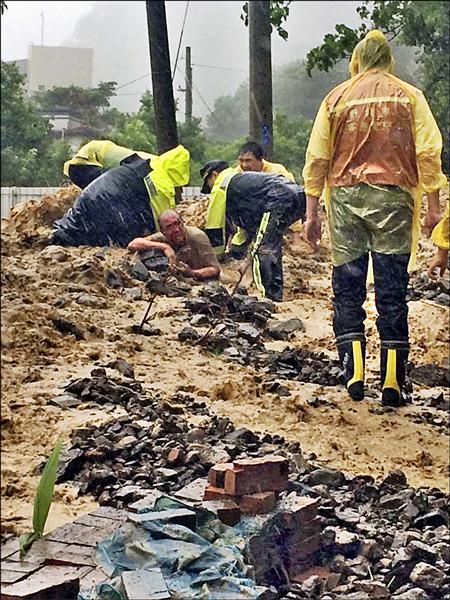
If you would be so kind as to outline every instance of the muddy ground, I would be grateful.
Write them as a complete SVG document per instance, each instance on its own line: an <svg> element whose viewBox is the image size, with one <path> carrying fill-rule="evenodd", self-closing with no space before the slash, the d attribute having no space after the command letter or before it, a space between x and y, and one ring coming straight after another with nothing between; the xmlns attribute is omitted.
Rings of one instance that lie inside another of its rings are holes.
<svg viewBox="0 0 450 600"><path fill-rule="evenodd" d="M341 388L285 380L290 395L281 396L268 392L263 377L253 367L243 366L194 345L180 343L177 334L191 319L182 298L158 297L154 303L152 324L162 332L153 338L129 333L128 328L143 318L149 295L146 290L142 300L133 300L107 284L111 270L127 279L125 265L131 258L127 250L111 249L46 247L42 242L52 221L60 215L75 197L76 188L70 188L52 198L17 209L12 220L2 225L2 533L30 531L33 499L38 479L37 470L60 436L65 442L76 427L103 422L120 413L119 408L109 412L92 404L64 410L50 402L63 392L62 387L69 379L90 374L91 369L122 357L134 366L136 378L143 383L146 390L168 398L181 390L208 403L214 413L229 416L237 426L246 426L258 432L280 433L288 440L300 442L303 453L316 456L319 463L356 474L370 474L378 479L397 467L403 470L412 485L447 489L449 442L445 428L417 420L423 408L415 400L426 387L414 384L413 403L392 412L381 412L378 392L360 403L352 402ZM330 267L326 236L319 253L314 256L302 241L294 247L290 233L285 239L285 301L277 306L276 318L299 317L304 321L305 332L295 334L292 340L267 342L267 348L302 347L336 356L331 327ZM435 363L448 368L448 308L428 300L410 301L411 359L416 365ZM49 530L95 507L93 499L78 495L76 487L64 484L56 486L55 500L47 526ZM378 338L376 333L374 300L372 291L367 300L368 363L367 380L374 390L377 382ZM201 225L205 201L191 201L180 206L187 222ZM77 324L82 335L62 334L55 328L53 320L62 318ZM227 265L221 280L230 289L238 277L239 264ZM421 242L418 269L422 272L433 251L430 241ZM96 302L86 300L85 295L97 297ZM248 274L244 279L252 292Z"/></svg>

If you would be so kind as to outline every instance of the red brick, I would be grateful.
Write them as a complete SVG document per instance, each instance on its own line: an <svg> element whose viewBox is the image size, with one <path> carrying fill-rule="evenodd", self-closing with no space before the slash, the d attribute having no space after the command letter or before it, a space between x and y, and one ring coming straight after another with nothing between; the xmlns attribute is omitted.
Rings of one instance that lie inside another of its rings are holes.
<svg viewBox="0 0 450 600"><path fill-rule="evenodd" d="M264 514L271 511L275 507L276 501L276 494L272 491L265 492L242 496L239 503L241 510L244 514L255 515L260 514Z"/></svg>
<svg viewBox="0 0 450 600"><path fill-rule="evenodd" d="M245 469L238 469L234 466L233 470L226 470L225 475L225 492L231 495L244 495L269 491L282 491L288 487L288 480L287 476L280 475L276 470L275 473L263 469L259 471L252 469L250 473Z"/></svg>
<svg viewBox="0 0 450 600"><path fill-rule="evenodd" d="M241 515L241 509L237 504L229 500L214 500L210 501L206 501L202 503L201 507L211 511L218 516L216 517L225 524L232 526L236 525L240 521Z"/></svg>
<svg viewBox="0 0 450 600"><path fill-rule="evenodd" d="M229 500L233 501L238 502L238 496L234 495L227 494L223 488L219 488L212 486L208 484L204 492L203 500Z"/></svg>
<svg viewBox="0 0 450 600"><path fill-rule="evenodd" d="M221 463L223 464L218 464L212 467L209 472L208 477L208 483L215 487L224 488L225 477L225 473L227 469L233 469L233 463Z"/></svg>
<svg viewBox="0 0 450 600"><path fill-rule="evenodd" d="M270 470L274 476L283 475L288 476L288 459L282 456L273 455L265 457L251 458L238 459L232 462L236 469L244 469L249 472L252 471L260 472L262 470Z"/></svg>

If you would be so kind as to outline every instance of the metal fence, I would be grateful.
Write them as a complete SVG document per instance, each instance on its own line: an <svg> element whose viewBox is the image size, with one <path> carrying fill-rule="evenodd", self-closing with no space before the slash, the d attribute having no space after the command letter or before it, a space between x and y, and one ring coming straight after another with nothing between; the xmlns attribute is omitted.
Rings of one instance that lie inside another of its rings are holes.
<svg viewBox="0 0 450 600"><path fill-rule="evenodd" d="M1 187L1 218L8 218L12 207L20 203L35 199L39 199L45 195L52 195L59 191L62 187ZM183 187L183 198L190 198L200 195L200 187Z"/></svg>

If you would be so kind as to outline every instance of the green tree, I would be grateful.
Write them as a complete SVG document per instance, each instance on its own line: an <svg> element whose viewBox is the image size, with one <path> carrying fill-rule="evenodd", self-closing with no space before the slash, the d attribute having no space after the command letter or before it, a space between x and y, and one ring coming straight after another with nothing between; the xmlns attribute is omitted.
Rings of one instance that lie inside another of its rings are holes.
<svg viewBox="0 0 450 600"><path fill-rule="evenodd" d="M288 39L288 33L282 25L287 20L289 13L289 5L291 4L291 0L270 0L270 20L272 28L276 29L279 36L286 40ZM248 25L248 1L242 6L241 21L242 19L247 27Z"/></svg>
<svg viewBox="0 0 450 600"><path fill-rule="evenodd" d="M70 153L67 143L54 141L50 136L51 126L48 120L41 116L36 105L25 97L24 86L24 76L20 74L15 63L7 64L1 61L1 186L23 186L58 185L62 178L61 173L62 163L68 158Z"/></svg>
<svg viewBox="0 0 450 600"><path fill-rule="evenodd" d="M79 118L89 125L94 128L102 129L106 126L103 117L104 113L110 106L110 100L115 95L115 91L117 86L117 82L102 82L95 88L85 88L77 86L59 87L54 87L49 90L34 93L34 99L43 111L51 113L64 110Z"/></svg>
<svg viewBox="0 0 450 600"><path fill-rule="evenodd" d="M336 25L336 33L326 35L322 44L309 52L307 56L307 70L309 74L315 68L326 72L341 59L349 58L355 45L373 26L385 32L388 38L417 49L416 59L419 66L420 85L423 89L438 123L444 138L444 168L448 171L449 139L449 89L450 3L446 0L375 0L372 4L365 0L356 10L363 21L358 29L352 29L343 24Z"/></svg>

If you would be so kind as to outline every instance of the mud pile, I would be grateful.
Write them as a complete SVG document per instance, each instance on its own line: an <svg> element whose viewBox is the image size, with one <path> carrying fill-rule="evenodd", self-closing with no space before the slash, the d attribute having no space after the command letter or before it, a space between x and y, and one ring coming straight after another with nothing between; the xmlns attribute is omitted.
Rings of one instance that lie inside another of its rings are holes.
<svg viewBox="0 0 450 600"><path fill-rule="evenodd" d="M291 251L289 233L285 241L286 301L275 306L268 321L300 320L304 325L284 339L264 334L258 338L265 355L286 356L286 347L292 356L319 361L312 364L312 373L321 372L320 379L283 377L279 371L272 372L252 358L252 343L248 349L249 360L243 364L215 348L179 340L179 333L187 326L203 335L209 326L194 325L191 320L197 317L185 304L186 297L157 296L151 310L149 325L155 335L140 335L132 329L144 316L152 291L129 271L132 258L125 249L40 247L36 240L52 221L43 207L40 217L31 204L29 218L24 207L1 233L11 240L2 246L2 529L17 532L29 531L39 466L50 452L59 436L69 445L71 432L82 427L98 426L122 417L129 419L123 406L84 403L68 408L54 403L71 380L89 377L93 367L102 368L121 358L133 365L136 378L142 383L144 394L167 401L188 395L194 403L205 403L209 414L232 419L236 429L245 428L259 434L284 437L287 443L300 442L304 452L315 455L318 464L358 475L367 474L379 482L391 469L402 468L412 486L448 487L448 450L442 404L429 398L438 398L445 390L436 379L430 384L413 381L412 403L397 411L381 412L377 385L378 351L373 294L367 303L368 359L367 363L368 397L363 403L352 403L333 378L336 356L331 326L329 267L326 246L318 256L311 256L305 243ZM448 317L445 308L432 301L410 301L412 361L416 367L448 366ZM89 509L94 502L91 496L84 496L69 482L58 484L48 527L58 525ZM199 224L204 210L202 199L200 208L194 200L179 205L188 222ZM187 402L184 409L191 423L197 425L204 417ZM229 294L239 266L226 264L227 289ZM201 298L199 286L193 286L187 297L194 302ZM239 322L251 339L253 322ZM247 295L250 299L253 291L244 278ZM53 200L41 203L53 210Z"/></svg>

